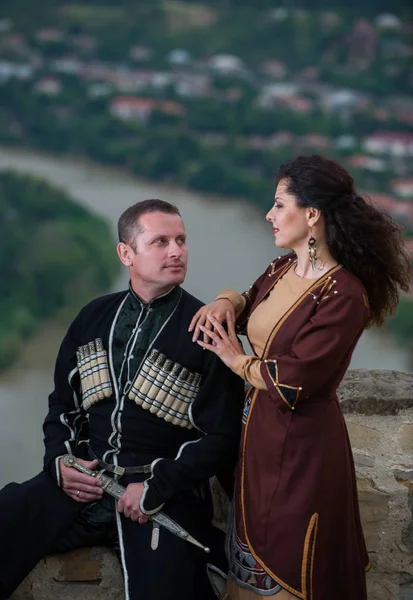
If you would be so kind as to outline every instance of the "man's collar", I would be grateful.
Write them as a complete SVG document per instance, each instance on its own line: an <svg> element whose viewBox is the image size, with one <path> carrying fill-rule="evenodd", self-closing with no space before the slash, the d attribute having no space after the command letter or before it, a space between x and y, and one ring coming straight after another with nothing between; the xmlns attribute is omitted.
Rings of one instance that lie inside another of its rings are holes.
<svg viewBox="0 0 413 600"><path fill-rule="evenodd" d="M129 292L134 299L142 306L149 307L153 308L167 304L176 300L180 293L180 286L178 285L175 286L168 291L160 295L153 298L148 302L144 302L137 294L132 287L131 282L129 282Z"/></svg>

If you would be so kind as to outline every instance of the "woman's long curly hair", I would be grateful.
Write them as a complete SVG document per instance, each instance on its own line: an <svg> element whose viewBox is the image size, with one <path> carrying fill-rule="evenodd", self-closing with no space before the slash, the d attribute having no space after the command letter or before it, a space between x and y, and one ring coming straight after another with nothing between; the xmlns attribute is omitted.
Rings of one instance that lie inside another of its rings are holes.
<svg viewBox="0 0 413 600"><path fill-rule="evenodd" d="M412 277L412 271L399 226L384 212L378 209L356 192L353 178L345 169L336 162L317 155L301 156L281 166L278 173L278 181L286 179L288 191L295 196L299 207L314 207L320 210L325 219L327 243L333 258L358 277L364 286L369 300L371 315L369 325L382 325L386 317L394 312L399 301L399 290L408 291Z"/></svg>

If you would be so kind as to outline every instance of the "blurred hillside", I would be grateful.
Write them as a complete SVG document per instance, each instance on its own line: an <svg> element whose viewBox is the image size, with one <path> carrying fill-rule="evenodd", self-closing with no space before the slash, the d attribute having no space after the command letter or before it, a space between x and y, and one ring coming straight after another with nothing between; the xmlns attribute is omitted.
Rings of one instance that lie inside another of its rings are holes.
<svg viewBox="0 0 413 600"><path fill-rule="evenodd" d="M63 191L52 186L45 181L34 177L18 175L11 172L0 172L0 222L1 226L0 257L0 370L10 365L21 351L25 340L36 331L42 320L64 309L75 310L101 290L107 290L118 270L118 262L110 248L111 231L104 220L90 213L67 196Z"/></svg>

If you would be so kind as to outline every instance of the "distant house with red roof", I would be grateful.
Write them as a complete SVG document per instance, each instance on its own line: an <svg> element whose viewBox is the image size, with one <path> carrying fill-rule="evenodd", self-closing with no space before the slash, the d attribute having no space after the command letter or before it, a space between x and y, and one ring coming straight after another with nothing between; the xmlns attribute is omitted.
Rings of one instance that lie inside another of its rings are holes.
<svg viewBox="0 0 413 600"><path fill-rule="evenodd" d="M367 152L374 154L378 154L398 156L413 156L413 133L403 132L395 132L385 131L383 132L376 132L366 137L363 141L363 149Z"/></svg>
<svg viewBox="0 0 413 600"><path fill-rule="evenodd" d="M390 195L386 194L372 192L370 193L366 192L363 196L370 199L376 206L384 210L391 215L391 216L399 221L401 220L405 223L413 224L413 203L403 201L396 199Z"/></svg>
<svg viewBox="0 0 413 600"><path fill-rule="evenodd" d="M50 76L45 76L38 80L35 85L34 88L37 93L46 95L51 96L55 96L59 94L62 90L62 83L58 77L48 75Z"/></svg>
<svg viewBox="0 0 413 600"><path fill-rule="evenodd" d="M122 120L129 121L137 121L142 123L146 123L153 111L157 110L165 114L175 116L183 116L186 111L185 106L175 101L163 101L145 97L127 96L115 96L110 103L110 111L111 115Z"/></svg>
<svg viewBox="0 0 413 600"><path fill-rule="evenodd" d="M36 31L35 33L35 37L37 41L45 43L51 43L49 42L55 43L64 41L65 37L65 33L63 30L55 28L44 28Z"/></svg>
<svg viewBox="0 0 413 600"><path fill-rule="evenodd" d="M401 178L392 180L390 183L392 189L395 194L403 198L413 198L413 177L408 178Z"/></svg>
<svg viewBox="0 0 413 600"><path fill-rule="evenodd" d="M351 167L359 169L362 169L373 172L382 172L386 170L386 161L383 159L377 157L373 157L366 154L355 154L348 159L347 164Z"/></svg>
<svg viewBox="0 0 413 600"><path fill-rule="evenodd" d="M165 114L176 116L182 116L186 113L186 109L184 105L177 102L167 100L169 101L163 101L157 102L156 109L161 112Z"/></svg>
<svg viewBox="0 0 413 600"><path fill-rule="evenodd" d="M155 107L155 100L147 98L128 96L117 96L110 101L110 114L116 118L127 121L137 121L143 123L147 121Z"/></svg>

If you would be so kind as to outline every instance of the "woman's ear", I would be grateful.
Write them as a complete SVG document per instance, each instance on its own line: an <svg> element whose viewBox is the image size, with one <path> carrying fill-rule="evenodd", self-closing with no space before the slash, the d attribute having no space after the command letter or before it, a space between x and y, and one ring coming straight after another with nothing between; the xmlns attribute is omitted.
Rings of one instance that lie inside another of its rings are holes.
<svg viewBox="0 0 413 600"><path fill-rule="evenodd" d="M308 226L311 228L315 226L319 221L321 217L321 211L318 209L314 207L309 207L305 210L307 210L307 218Z"/></svg>

